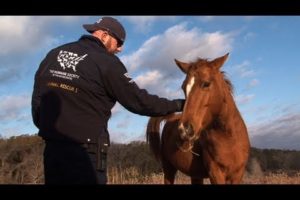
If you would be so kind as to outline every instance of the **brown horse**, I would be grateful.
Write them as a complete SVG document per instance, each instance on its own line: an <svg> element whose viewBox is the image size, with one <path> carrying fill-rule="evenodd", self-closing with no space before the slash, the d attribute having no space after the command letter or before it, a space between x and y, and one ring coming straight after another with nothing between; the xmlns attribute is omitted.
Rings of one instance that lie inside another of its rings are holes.
<svg viewBox="0 0 300 200"><path fill-rule="evenodd" d="M178 170L191 177L191 184L203 184L203 178L209 178L212 184L237 184L241 182L244 173L248 158L250 146L247 130L244 122L232 96L232 87L231 83L220 70L227 58L228 54L210 61L203 59L199 59L195 62L191 63L185 63L175 60L180 69L186 74L186 78L182 86L186 99L185 105L182 114L175 114L164 117L154 117L150 118L147 128L147 140L156 158L161 161L164 175L164 184L174 184L175 176ZM163 129L160 142L160 125L163 120L166 122Z"/></svg>

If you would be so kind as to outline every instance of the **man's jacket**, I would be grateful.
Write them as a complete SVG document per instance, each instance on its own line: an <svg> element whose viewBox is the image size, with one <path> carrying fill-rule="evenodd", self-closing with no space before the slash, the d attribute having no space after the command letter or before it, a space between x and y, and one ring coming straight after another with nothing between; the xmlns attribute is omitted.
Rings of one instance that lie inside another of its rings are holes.
<svg viewBox="0 0 300 200"><path fill-rule="evenodd" d="M32 97L32 114L34 123L39 129L39 135L45 139L54 140L70 140L81 143L91 142L95 143L100 134L106 129L108 121L111 115L111 110L117 101L128 110L134 113L147 116L159 116L168 114L179 110L177 103L173 101L150 94L144 89L140 89L132 79L128 76L126 68L116 56L107 52L104 46L98 38L84 34L78 41L63 45L50 51L40 65L35 75L34 91Z"/></svg>

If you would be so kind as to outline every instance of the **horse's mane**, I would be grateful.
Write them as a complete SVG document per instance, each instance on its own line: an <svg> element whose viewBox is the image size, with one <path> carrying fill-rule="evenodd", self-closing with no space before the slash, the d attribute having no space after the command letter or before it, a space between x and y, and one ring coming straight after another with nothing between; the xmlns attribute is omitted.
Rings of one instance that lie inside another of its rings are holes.
<svg viewBox="0 0 300 200"><path fill-rule="evenodd" d="M231 94L233 94L234 88L232 83L229 79L226 74L226 72L222 71L221 73L223 76L225 83L226 83Z"/></svg>

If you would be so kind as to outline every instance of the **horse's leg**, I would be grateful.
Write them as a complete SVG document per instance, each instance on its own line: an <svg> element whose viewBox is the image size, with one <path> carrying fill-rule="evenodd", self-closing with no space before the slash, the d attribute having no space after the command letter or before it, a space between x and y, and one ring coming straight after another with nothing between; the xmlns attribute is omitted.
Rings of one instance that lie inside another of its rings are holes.
<svg viewBox="0 0 300 200"><path fill-rule="evenodd" d="M202 186L203 182L203 178L195 177L191 177L191 184L201 184Z"/></svg>
<svg viewBox="0 0 300 200"><path fill-rule="evenodd" d="M236 172L236 173L226 180L226 183L229 184L240 184L242 182L244 171L244 169L241 169Z"/></svg>
<svg viewBox="0 0 300 200"><path fill-rule="evenodd" d="M211 184L224 184L226 183L225 174L225 173L221 171L220 166L219 168L217 164L213 162L209 167L209 177Z"/></svg>
<svg viewBox="0 0 300 200"><path fill-rule="evenodd" d="M166 161L164 161L162 162L163 166L164 180L164 184L174 184L175 178L175 177L177 170L172 164Z"/></svg>

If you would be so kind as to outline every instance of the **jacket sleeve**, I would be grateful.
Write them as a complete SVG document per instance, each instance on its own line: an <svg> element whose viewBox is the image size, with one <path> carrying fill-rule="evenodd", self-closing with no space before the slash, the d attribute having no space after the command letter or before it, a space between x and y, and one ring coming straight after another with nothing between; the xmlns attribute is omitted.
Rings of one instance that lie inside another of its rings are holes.
<svg viewBox="0 0 300 200"><path fill-rule="evenodd" d="M149 94L145 89L140 89L136 83L129 77L126 68L120 61L106 67L102 74L103 76L104 84L110 96L119 102L123 106L128 110L134 113L147 116L160 116L183 110L182 109L181 100L169 100L165 98L162 98L156 95Z"/></svg>
<svg viewBox="0 0 300 200"><path fill-rule="evenodd" d="M41 95L40 90L40 83L39 78L45 71L47 67L46 63L46 59L44 59L41 63L38 70L37 71L34 78L34 84L32 96L31 103L31 112L34 125L38 128L39 128L39 124L40 108Z"/></svg>
<svg viewBox="0 0 300 200"><path fill-rule="evenodd" d="M39 116L40 100L41 96L40 95L39 86L37 78L37 73L36 73L34 81L34 86L32 95L31 106L31 110L33 122L38 129L39 127Z"/></svg>

